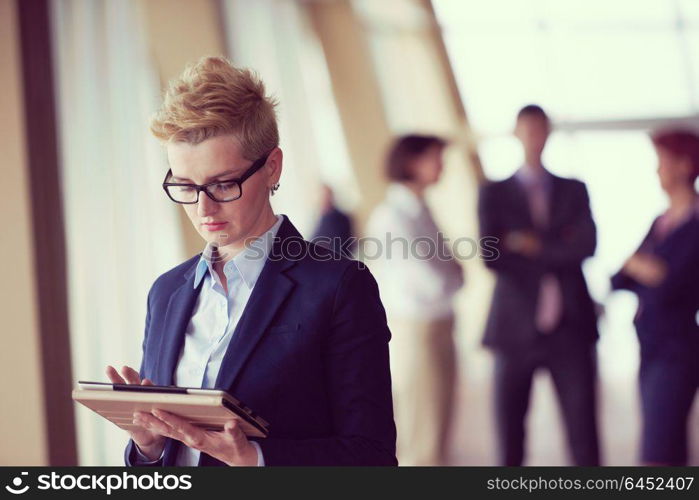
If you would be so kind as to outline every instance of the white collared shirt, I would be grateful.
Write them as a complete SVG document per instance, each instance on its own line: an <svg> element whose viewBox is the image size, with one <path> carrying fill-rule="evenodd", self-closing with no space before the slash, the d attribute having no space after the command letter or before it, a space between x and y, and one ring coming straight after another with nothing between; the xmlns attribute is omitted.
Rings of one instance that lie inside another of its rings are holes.
<svg viewBox="0 0 699 500"><path fill-rule="evenodd" d="M227 280L228 294L226 295L219 278L210 259L213 248L208 243L197 265L194 283L195 288L204 280L185 333L185 338L174 375L174 383L178 386L190 387L213 388L219 372L223 358L229 345L234 331L240 319L270 252L283 217L278 215L277 221L271 228L224 265L224 273ZM200 451L181 445L175 464L181 466L197 466L200 455ZM265 465L259 445L253 441L258 453L258 465Z"/></svg>
<svg viewBox="0 0 699 500"><path fill-rule="evenodd" d="M453 257L450 246L438 237L440 233L425 202L402 183L393 183L388 186L385 199L374 210L367 225L367 235L379 239L381 255L376 258L369 253L374 249L365 248L365 261L375 275L379 284L382 301L389 315L409 319L433 320L443 318L453 314L453 297L463 284L463 277L460 264ZM426 237L433 242L420 244L415 241ZM442 245L441 258L437 257L436 248ZM430 244L435 251L430 254ZM432 254L433 258L423 258Z"/></svg>

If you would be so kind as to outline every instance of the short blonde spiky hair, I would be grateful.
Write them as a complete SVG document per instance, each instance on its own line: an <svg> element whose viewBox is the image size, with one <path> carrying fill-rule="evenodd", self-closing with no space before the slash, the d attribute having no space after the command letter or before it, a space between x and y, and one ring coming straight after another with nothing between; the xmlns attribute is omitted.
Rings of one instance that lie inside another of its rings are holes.
<svg viewBox="0 0 699 500"><path fill-rule="evenodd" d="M165 94L162 106L151 122L151 132L161 140L196 144L213 137L228 134L235 136L240 144L243 156L249 160L255 160L268 153L280 143L275 111L276 101L265 94L264 84L252 71L235 67L224 57L203 57L196 63L187 67L181 76L171 81Z"/></svg>

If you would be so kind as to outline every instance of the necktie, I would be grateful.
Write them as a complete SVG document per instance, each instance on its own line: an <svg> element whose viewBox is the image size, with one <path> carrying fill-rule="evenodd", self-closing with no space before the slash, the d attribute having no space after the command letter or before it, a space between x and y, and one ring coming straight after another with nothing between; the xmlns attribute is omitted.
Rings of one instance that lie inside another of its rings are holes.
<svg viewBox="0 0 699 500"><path fill-rule="evenodd" d="M547 334L552 332L558 325L561 319L563 306L562 301L562 294L559 281L551 272L543 275L540 282L535 319L535 325L540 332ZM548 195L543 174L528 182L527 191L532 220L537 228L544 229L549 225L550 216Z"/></svg>

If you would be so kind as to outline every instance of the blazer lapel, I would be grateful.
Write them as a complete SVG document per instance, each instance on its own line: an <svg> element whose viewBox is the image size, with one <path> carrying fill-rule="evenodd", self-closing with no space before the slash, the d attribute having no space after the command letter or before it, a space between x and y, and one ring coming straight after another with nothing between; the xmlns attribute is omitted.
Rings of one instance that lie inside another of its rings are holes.
<svg viewBox="0 0 699 500"><path fill-rule="evenodd" d="M161 385L172 385L174 369L184 340L186 328L191 318L194 306L204 280L200 282L197 288L193 287L194 273L198 260L184 275L184 282L172 295L169 301L164 322L164 329L162 333L157 364L155 371L156 380L154 382Z"/></svg>
<svg viewBox="0 0 699 500"><path fill-rule="evenodd" d="M302 239L301 235L284 215L285 220L280 227L270 255L276 258L268 259L259 277L225 354L214 387L227 391L231 387L246 361L270 324L277 312L293 289L295 285L294 281L285 275L285 271L294 265L294 261L287 259L282 252L283 243L286 238L292 237Z"/></svg>
<svg viewBox="0 0 699 500"><path fill-rule="evenodd" d="M559 177L551 174L551 191L549 195L549 228L556 228L560 223L560 216L562 213L562 209L565 203L566 195L565 191L566 187L565 182Z"/></svg>

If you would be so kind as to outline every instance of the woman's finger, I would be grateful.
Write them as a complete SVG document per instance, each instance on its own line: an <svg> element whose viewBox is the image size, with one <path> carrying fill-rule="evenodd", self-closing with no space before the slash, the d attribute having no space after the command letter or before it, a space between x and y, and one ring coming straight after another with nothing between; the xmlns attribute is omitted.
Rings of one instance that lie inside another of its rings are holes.
<svg viewBox="0 0 699 500"><path fill-rule="evenodd" d="M246 444L247 438L240 425L238 420L232 420L227 422L224 426L224 432L229 436L233 443L237 447L241 447Z"/></svg>
<svg viewBox="0 0 699 500"><path fill-rule="evenodd" d="M175 434L173 429L169 425L158 418L146 412L137 412L133 420L136 425L139 425L152 432L165 436L179 439Z"/></svg>
<svg viewBox="0 0 699 500"><path fill-rule="evenodd" d="M140 377L139 373L132 368L128 366L124 365L121 369L121 373L126 380L130 384L135 384L140 385Z"/></svg>
<svg viewBox="0 0 699 500"><path fill-rule="evenodd" d="M116 369L110 365L108 365L106 369L106 373L111 382L117 384L124 384L126 383L124 379L120 376Z"/></svg>
<svg viewBox="0 0 699 500"><path fill-rule="evenodd" d="M141 385L156 385L150 379L146 378L145 378L141 381Z"/></svg>
<svg viewBox="0 0 699 500"><path fill-rule="evenodd" d="M177 432L184 434L188 433L193 435L195 430L201 430L178 416L160 409L153 409L152 414L170 426Z"/></svg>
<svg viewBox="0 0 699 500"><path fill-rule="evenodd" d="M186 444L186 445L196 449L200 449L205 446L206 440L205 431L191 424L185 420L175 415L165 411L157 409L153 409L153 414L171 427L176 434L181 436L177 438Z"/></svg>

